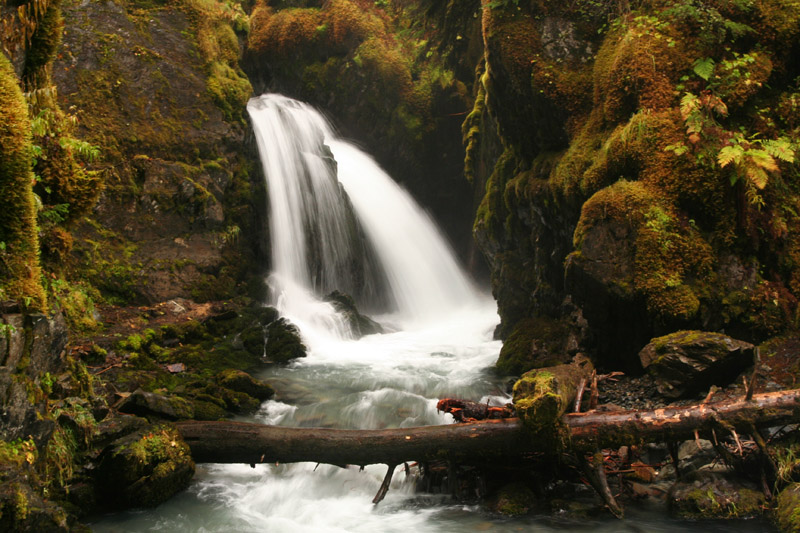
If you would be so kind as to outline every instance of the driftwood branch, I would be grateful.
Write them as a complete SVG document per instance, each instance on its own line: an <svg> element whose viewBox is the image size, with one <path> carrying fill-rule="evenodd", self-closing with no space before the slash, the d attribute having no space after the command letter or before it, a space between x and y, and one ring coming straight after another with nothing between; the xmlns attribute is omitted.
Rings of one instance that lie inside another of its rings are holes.
<svg viewBox="0 0 800 533"><path fill-rule="evenodd" d="M194 460L201 463L231 463L320 462L332 464L399 464L404 462L448 459L465 460L477 458L512 457L541 450L541 445L531 440L518 419L511 418L450 425L378 430L343 430L320 428L294 428L226 421L212 422L190 421L175 424L191 449ZM741 399L679 407L650 410L573 413L564 415L561 420L570 432L573 449L587 451L643 442L691 439L695 431L707 433L722 422L728 427L744 433L752 432L752 427L763 427L800 422L800 389L754 395L750 401Z"/></svg>

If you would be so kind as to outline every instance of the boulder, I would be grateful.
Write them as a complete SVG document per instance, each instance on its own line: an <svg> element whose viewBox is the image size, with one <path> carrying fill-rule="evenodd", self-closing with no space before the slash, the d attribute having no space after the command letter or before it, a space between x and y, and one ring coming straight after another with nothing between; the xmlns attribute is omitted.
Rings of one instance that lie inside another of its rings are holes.
<svg viewBox="0 0 800 533"><path fill-rule="evenodd" d="M639 354L642 367L648 370L656 380L659 392L666 397L675 398L688 397L707 390L712 385L724 386L729 384L743 371L754 363L754 345L718 333L698 331L679 331L671 334L653 339Z"/></svg>
<svg viewBox="0 0 800 533"><path fill-rule="evenodd" d="M733 478L727 475L714 473L706 471L698 471L696 476L687 480L677 482L669 492L669 504L671 513L680 518L690 519L723 518L746 518L760 515L765 502L764 494L754 486L747 482Z"/></svg>
<svg viewBox="0 0 800 533"><path fill-rule="evenodd" d="M280 363L286 363L293 359L306 356L306 348L301 339L297 328L285 319L281 318L269 324L266 334L266 344L264 348L265 357L270 361Z"/></svg>
<svg viewBox="0 0 800 533"><path fill-rule="evenodd" d="M353 298L347 294L337 290L332 292L325 297L325 301L329 302L346 319L351 330L355 338L360 338L367 335L385 332L383 327L378 323L367 316L360 313L357 308Z"/></svg>
<svg viewBox="0 0 800 533"><path fill-rule="evenodd" d="M254 378L249 374L239 370L229 369L220 373L217 378L219 385L233 391L243 393L262 401L264 401L274 396L275 391L269 384Z"/></svg>
<svg viewBox="0 0 800 533"><path fill-rule="evenodd" d="M777 499L777 507L775 511L775 515L776 521L781 531L785 533L800 533L800 512L797 511L800 509L800 483L793 483L781 491Z"/></svg>
<svg viewBox="0 0 800 533"><path fill-rule="evenodd" d="M178 431L166 425L148 427L113 442L101 455L97 473L97 497L100 502L113 508L152 507L160 504L187 487L194 473L195 466L190 454L190 450L181 437Z"/></svg>
<svg viewBox="0 0 800 533"><path fill-rule="evenodd" d="M193 410L191 404L182 398L178 397L168 397L154 393L138 389L122 401L118 408L119 412L138 416L171 420L185 419L193 417Z"/></svg>

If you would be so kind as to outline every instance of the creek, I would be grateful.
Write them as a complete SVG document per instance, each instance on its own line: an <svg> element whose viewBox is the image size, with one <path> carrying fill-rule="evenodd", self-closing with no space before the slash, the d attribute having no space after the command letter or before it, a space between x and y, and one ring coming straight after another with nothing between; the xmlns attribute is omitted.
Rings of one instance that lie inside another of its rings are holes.
<svg viewBox="0 0 800 533"><path fill-rule="evenodd" d="M451 418L435 410L438 398L456 397L501 405L508 401L505 384L491 370L502 345L491 337L498 320L494 301L473 286L429 216L370 157L338 137L322 115L304 104L277 94L252 99L248 107L254 125L270 194L270 234L274 269L269 278L273 306L300 328L309 356L286 366L272 366L259 376L274 385L279 394L247 420L279 425L370 429L450 423ZM263 465L200 465L190 488L157 508L108 516L90 525L97 532L169 531L214 532L347 532L554 531L765 531L762 521L692 523L666 520L663 514L633 509L625 522L605 517L575 520L556 514L509 519L490 514L481 507L461 504L444 495L415 492L415 468L407 478L399 466L387 498L375 507L371 502L386 471L383 465L341 467L311 464ZM349 294L387 330L358 339L346 317L322 297L336 288Z"/></svg>

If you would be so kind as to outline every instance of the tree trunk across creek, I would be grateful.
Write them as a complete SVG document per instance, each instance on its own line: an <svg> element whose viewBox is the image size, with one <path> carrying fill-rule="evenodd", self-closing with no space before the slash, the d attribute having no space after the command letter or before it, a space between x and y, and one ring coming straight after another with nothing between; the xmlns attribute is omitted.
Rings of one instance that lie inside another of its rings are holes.
<svg viewBox="0 0 800 533"><path fill-rule="evenodd" d="M406 461L421 461L439 459L465 460L500 456L511 457L531 452L548 452L531 439L520 421L512 418L460 424L376 430L349 430L318 428L296 428L227 421L208 422L196 421L178 422L176 426L191 449L193 459L200 463L264 463L315 462L341 465L400 464ZM744 398L704 404L647 410L603 412L597 411L564 415L561 420L571 436L571 445L577 452L651 441L690 439L696 430L701 433L717 428L732 428L745 433L755 428L800 422L800 389L754 395L749 401Z"/></svg>

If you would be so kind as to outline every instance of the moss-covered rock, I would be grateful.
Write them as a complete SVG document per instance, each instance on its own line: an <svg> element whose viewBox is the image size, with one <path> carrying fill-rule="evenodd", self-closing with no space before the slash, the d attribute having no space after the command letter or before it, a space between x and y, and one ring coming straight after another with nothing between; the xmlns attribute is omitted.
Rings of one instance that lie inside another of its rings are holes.
<svg viewBox="0 0 800 533"><path fill-rule="evenodd" d="M653 339L639 354L642 367L655 377L660 394L672 398L687 397L707 390L712 385L725 386L755 362L755 347L751 344L717 333L698 331L681 331Z"/></svg>
<svg viewBox="0 0 800 533"><path fill-rule="evenodd" d="M729 518L743 518L761 516L765 503L764 493L746 482L707 472L699 471L694 480L677 482L670 490L668 498L671 513L678 517L688 519Z"/></svg>
<svg viewBox="0 0 800 533"><path fill-rule="evenodd" d="M270 385L254 378L245 372L233 369L228 369L218 375L217 380L221 386L236 392L244 393L257 399L263 401L268 399L274 396L275 391Z"/></svg>
<svg viewBox="0 0 800 533"><path fill-rule="evenodd" d="M297 358L306 356L306 348L301 339L297 328L285 319L282 318L275 321L268 326L266 334L266 343L264 347L264 355L268 360L279 363L285 363Z"/></svg>
<svg viewBox="0 0 800 533"><path fill-rule="evenodd" d="M498 370L509 375L521 374L535 368L540 368L558 365L570 361L579 349L579 335L578 328L571 326L568 319L556 320L545 317L525 319L517 323L509 336L504 342L496 365Z"/></svg>
<svg viewBox="0 0 800 533"><path fill-rule="evenodd" d="M0 297L19 301L32 310L47 310L47 301L41 282L41 274L38 257L39 249L34 201L31 184L32 180L31 166L33 154L31 144L31 129L26 103L11 64L5 55L0 52L0 116L2 120L0 128L0 244L0 259Z"/></svg>
<svg viewBox="0 0 800 533"><path fill-rule="evenodd" d="M118 407L119 411L125 413L149 418L170 420L187 419L192 418L194 413L191 404L182 398L175 396L168 397L139 389L129 395Z"/></svg>
<svg viewBox="0 0 800 533"><path fill-rule="evenodd" d="M777 497L777 507L775 511L775 519L781 531L785 533L795 533L800 532L800 483L794 483L783 489Z"/></svg>
<svg viewBox="0 0 800 533"><path fill-rule="evenodd" d="M535 505L536 499L534 494L529 487L521 483L514 483L501 487L497 493L491 500L488 507L494 512L507 516L519 516L527 514Z"/></svg>
<svg viewBox="0 0 800 533"><path fill-rule="evenodd" d="M176 429L165 426L152 426L146 430L137 432L117 440L103 452L98 469L98 499L105 504L116 508L153 507L165 501L176 493L187 487L194 473L194 463L191 458L189 447L185 444Z"/></svg>

